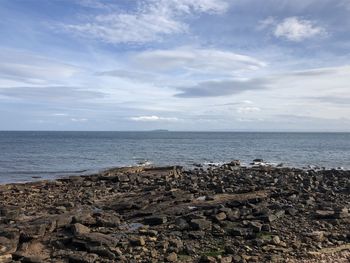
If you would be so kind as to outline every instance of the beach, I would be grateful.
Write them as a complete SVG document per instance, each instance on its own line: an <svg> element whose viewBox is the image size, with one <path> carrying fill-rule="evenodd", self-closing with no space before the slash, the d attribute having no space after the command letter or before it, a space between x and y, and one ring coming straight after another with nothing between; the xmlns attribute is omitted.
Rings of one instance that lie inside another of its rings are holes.
<svg viewBox="0 0 350 263"><path fill-rule="evenodd" d="M189 262L348 262L350 258L350 216L349 212L350 170L282 168L266 165L242 166L238 160L218 166L185 169L179 166L114 168L96 174L32 182L0 185L0 262Z"/></svg>

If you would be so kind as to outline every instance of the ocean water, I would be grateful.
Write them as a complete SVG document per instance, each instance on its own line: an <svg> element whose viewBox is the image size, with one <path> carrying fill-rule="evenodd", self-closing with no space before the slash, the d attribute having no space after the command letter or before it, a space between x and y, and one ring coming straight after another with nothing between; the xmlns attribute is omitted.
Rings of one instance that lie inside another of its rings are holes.
<svg viewBox="0 0 350 263"><path fill-rule="evenodd" d="M330 168L343 167L350 170L350 133L265 133L241 132L103 132L8 132L0 132L0 183L31 181L39 178L51 179L69 175L89 173L112 167L133 165L147 161L157 165L177 164L191 167L195 163L218 163L238 159L247 164L257 157L273 163L282 163L286 166L304 167L308 165L315 165Z"/></svg>

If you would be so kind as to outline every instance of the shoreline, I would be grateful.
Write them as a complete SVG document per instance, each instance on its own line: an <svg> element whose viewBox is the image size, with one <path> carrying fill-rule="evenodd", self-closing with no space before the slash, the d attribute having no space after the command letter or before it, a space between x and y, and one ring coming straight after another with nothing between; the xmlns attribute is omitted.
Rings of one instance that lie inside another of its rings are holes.
<svg viewBox="0 0 350 263"><path fill-rule="evenodd" d="M153 163L149 161L145 161L145 164L133 164L121 166L111 166L103 168L99 168L85 169L78 171L70 172L50 171L49 174L61 173L63 174L53 178L45 178L45 176L36 175L36 172L29 172L34 175L25 181L18 181L0 182L0 186L10 184L24 184L33 182L44 181L52 181L74 176L89 176L102 173L111 170L127 168L144 167L162 167L168 165L158 165ZM350 167L345 166L335 167L328 167L317 165L310 164L306 166L304 165L299 166L291 164L280 163L274 162L267 162L264 161L256 163L242 163L241 167L246 169L257 168L261 166L266 167L294 169L298 169L306 171L310 170L321 171L335 170L338 171L349 171ZM197 168L201 168L205 169L210 168L217 168L223 165L225 165L225 161L211 162L207 161L202 163L193 163L189 165L176 164L167 166L180 166L188 170L192 170ZM40 171L39 173L45 174L45 172Z"/></svg>
<svg viewBox="0 0 350 263"><path fill-rule="evenodd" d="M178 166L156 167L134 167L114 168L88 175L77 175L51 180L41 180L32 182L0 184L0 262L179 262L318 262L321 258L327 262L348 262L350 246L349 215L350 170L304 170L297 168L264 166L242 167L237 160L221 166L205 168L200 167L189 170Z"/></svg>

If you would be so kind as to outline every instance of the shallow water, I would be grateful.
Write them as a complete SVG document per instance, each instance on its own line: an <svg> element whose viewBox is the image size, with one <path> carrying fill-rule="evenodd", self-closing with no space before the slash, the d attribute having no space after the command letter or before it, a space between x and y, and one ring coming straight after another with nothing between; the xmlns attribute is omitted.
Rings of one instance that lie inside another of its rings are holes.
<svg viewBox="0 0 350 263"><path fill-rule="evenodd" d="M87 173L111 167L132 165L147 161L157 165L177 164L186 166L190 166L194 163L208 163L225 162L238 158L246 164L258 157L273 163L283 163L287 166L294 166L301 167L309 165L324 166L328 168L343 167L350 170L350 133L264 133L242 132L12 132L0 132L0 183L34 180L32 176L39 176L46 179L51 179L67 175Z"/></svg>

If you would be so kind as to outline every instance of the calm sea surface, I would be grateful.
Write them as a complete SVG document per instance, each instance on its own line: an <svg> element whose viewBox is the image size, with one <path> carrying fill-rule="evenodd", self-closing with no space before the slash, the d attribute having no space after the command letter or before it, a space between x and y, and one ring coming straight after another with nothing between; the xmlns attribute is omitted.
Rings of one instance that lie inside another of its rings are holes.
<svg viewBox="0 0 350 263"><path fill-rule="evenodd" d="M51 179L67 175L87 173L115 166L121 166L134 165L140 162L148 161L158 165L176 164L190 166L194 163L210 163L225 162L236 158L247 164L256 158L262 158L268 162L283 163L287 166L299 166L316 165L330 168L343 167L350 170L350 133L261 133L239 132L0 132L0 183L28 181L33 180L33 175Z"/></svg>

